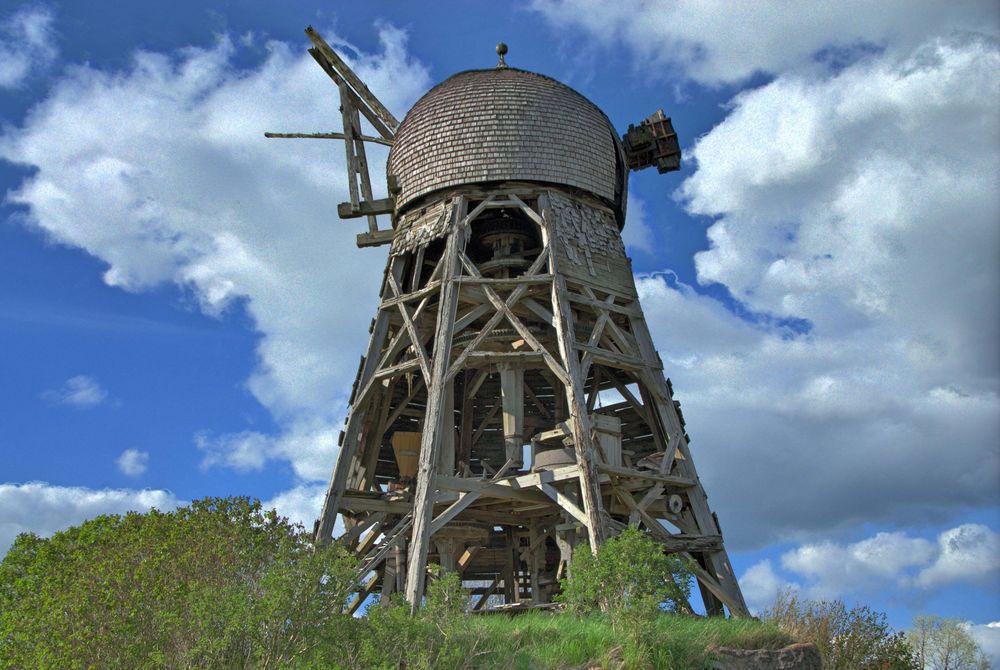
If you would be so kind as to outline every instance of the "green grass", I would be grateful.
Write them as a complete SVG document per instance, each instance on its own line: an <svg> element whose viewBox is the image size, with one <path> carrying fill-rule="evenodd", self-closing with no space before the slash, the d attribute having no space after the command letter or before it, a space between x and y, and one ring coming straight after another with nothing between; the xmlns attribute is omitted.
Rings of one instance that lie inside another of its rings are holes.
<svg viewBox="0 0 1000 670"><path fill-rule="evenodd" d="M638 644L630 643L626 631L616 632L607 618L596 615L579 617L569 614L530 613L517 616L492 615L471 617L462 636L466 668L566 669L599 662L603 667L626 667L694 670L705 667L709 659L708 648L712 645L741 648L779 648L791 643L791 639L774 626L752 620L701 619L674 615L657 616L649 635Z"/></svg>

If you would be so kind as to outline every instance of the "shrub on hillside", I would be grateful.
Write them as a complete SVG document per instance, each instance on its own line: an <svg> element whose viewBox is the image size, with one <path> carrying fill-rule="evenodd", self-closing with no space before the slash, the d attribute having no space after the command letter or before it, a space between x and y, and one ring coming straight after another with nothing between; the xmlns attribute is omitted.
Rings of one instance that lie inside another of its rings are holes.
<svg viewBox="0 0 1000 670"><path fill-rule="evenodd" d="M786 591L778 595L774 605L760 615L763 620L774 624L795 639L815 644L821 653L824 670L918 670L911 648L902 633L895 632L888 626L885 614L871 610L868 606L859 606L849 610L842 601L812 601L799 598L795 592Z"/></svg>
<svg viewBox="0 0 1000 670"><path fill-rule="evenodd" d="M661 610L675 612L687 607L691 589L692 575L680 558L664 554L663 548L635 527L629 527L600 547L596 556L585 548L575 551L568 575L562 582L562 593L558 598L571 610L581 613L596 611L621 612L628 610Z"/></svg>
<svg viewBox="0 0 1000 670"><path fill-rule="evenodd" d="M467 607L470 601L470 593L462 587L460 577L454 572L445 572L438 566L432 564L429 568L436 578L427 585L423 607L411 617L409 604L398 594L387 603L377 602L368 608L359 667L374 668L405 668L413 670L423 670L468 667L466 655L470 648L475 648L475 632L467 624Z"/></svg>
<svg viewBox="0 0 1000 670"><path fill-rule="evenodd" d="M0 667L19 668L177 668L284 667L304 661L321 648L334 652L344 637L338 623L350 624L349 617L339 616L353 583L354 560L335 544L315 548L303 530L246 498L205 499L171 512L100 516L45 540L31 534L21 534L0 564Z"/></svg>

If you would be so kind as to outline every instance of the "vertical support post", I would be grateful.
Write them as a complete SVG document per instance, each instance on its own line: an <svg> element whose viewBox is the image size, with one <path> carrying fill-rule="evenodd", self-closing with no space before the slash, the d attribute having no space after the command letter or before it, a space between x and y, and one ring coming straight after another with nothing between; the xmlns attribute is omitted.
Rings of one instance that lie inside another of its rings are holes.
<svg viewBox="0 0 1000 670"><path fill-rule="evenodd" d="M445 377L450 363L453 336L459 289L457 279L462 271L458 262L458 250L465 245L466 231L458 225L464 215L465 204L463 198L455 209L452 226L442 258L442 285L439 300L424 429L422 434L414 502L412 538L409 550L406 590L406 597L413 613L420 606L424 591L426 567L437 465L442 441L444 400L442 396Z"/></svg>
<svg viewBox="0 0 1000 670"><path fill-rule="evenodd" d="M507 461L512 461L514 469L519 469L523 464L524 424L524 397L523 388L524 372L523 368L506 365L501 365L499 369L501 384L502 418L506 457Z"/></svg>
<svg viewBox="0 0 1000 670"><path fill-rule="evenodd" d="M441 444L438 462L439 472L446 475L452 475L455 471L455 422L454 401L455 397L454 380L451 380L444 384L442 404L442 415Z"/></svg>
<svg viewBox="0 0 1000 670"><path fill-rule="evenodd" d="M540 575L544 564L545 546L544 534L540 525L536 522L529 525L529 553L528 558L530 579L531 597L533 604L545 603L548 599L541 594Z"/></svg>
<svg viewBox="0 0 1000 670"><path fill-rule="evenodd" d="M474 380L473 371L466 369L464 373L462 386L463 398L461 410L460 441L458 460L462 468L461 477L470 470L470 463L474 428L473 423L474 402L475 394L470 387Z"/></svg>
<svg viewBox="0 0 1000 670"><path fill-rule="evenodd" d="M358 171L357 166L354 125L353 120L354 110L349 89L342 81L339 85L340 99L340 107L345 138L344 142L346 155L346 166L348 174L350 200L353 208L358 209L360 202L357 178Z"/></svg>
<svg viewBox="0 0 1000 670"><path fill-rule="evenodd" d="M568 298L565 278L559 273L557 249L558 227L547 204L547 196L539 197L544 224L542 228L543 243L549 250L548 259L549 271L553 278L552 291L553 324L555 328L562 362L572 382L565 390L569 413L569 422L574 441L577 460L580 470L580 483L584 513L587 519L587 528L591 551L595 554L606 538L603 504L591 436L591 428L586 404L580 359L575 347L576 341L574 319Z"/></svg>

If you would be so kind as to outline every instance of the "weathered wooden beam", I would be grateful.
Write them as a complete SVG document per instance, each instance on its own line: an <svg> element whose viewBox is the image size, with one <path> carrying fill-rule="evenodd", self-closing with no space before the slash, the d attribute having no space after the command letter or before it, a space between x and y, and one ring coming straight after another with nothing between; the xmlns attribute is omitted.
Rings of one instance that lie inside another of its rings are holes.
<svg viewBox="0 0 1000 670"><path fill-rule="evenodd" d="M406 597L413 613L420 606L424 590L432 511L431 501L435 492L439 454L444 426L442 391L448 386L448 372L458 299L457 279L460 275L458 252L465 244L465 228L456 227L449 236L441 260L443 281L439 303L428 392L425 424L422 433L414 502L414 522L407 574ZM455 210L456 219L465 207L461 203ZM453 424L449 421L448 430L453 431Z"/></svg>
<svg viewBox="0 0 1000 670"><path fill-rule="evenodd" d="M495 498L533 503L543 502L547 500L537 491L529 488L522 490L506 485L502 481L496 483L478 479L440 475L436 478L438 486L442 489L463 492L479 492L483 498Z"/></svg>
<svg viewBox="0 0 1000 670"><path fill-rule="evenodd" d="M401 501L390 501L375 497L359 496L352 496L349 491L341 497L340 509L344 509L356 511L385 512L395 514L404 514L410 510L412 504Z"/></svg>
<svg viewBox="0 0 1000 670"><path fill-rule="evenodd" d="M390 197L390 198L371 200L363 200L359 201L357 206L350 202L337 204L338 217L342 219L359 218L363 216L389 214L393 213L395 206L395 199Z"/></svg>
<svg viewBox="0 0 1000 670"><path fill-rule="evenodd" d="M589 516L574 503L569 497L553 487L550 483L539 483L538 488L578 521L589 528L590 522Z"/></svg>
<svg viewBox="0 0 1000 670"><path fill-rule="evenodd" d="M479 499L482 494L482 491L471 491L460 496L458 500L453 503L436 517L433 520L430 527L430 533L432 536L463 511L472 503Z"/></svg>
<svg viewBox="0 0 1000 670"><path fill-rule="evenodd" d="M304 31L326 63L324 70L330 69L349 85L360 101L365 103L357 106L368 119L385 138L391 140L400 123L392 114L367 87L364 83L326 42L315 29L310 26ZM388 136L379 128L381 124L388 132Z"/></svg>
<svg viewBox="0 0 1000 670"><path fill-rule="evenodd" d="M594 554L604 542L606 534L602 519L604 515L602 499L591 439L591 429L584 396L584 381L581 375L580 361L574 348L576 340L573 318L567 292L565 280L559 272L557 256L552 250L558 236L558 226L547 216L542 220L541 231L545 246L548 250L549 273L555 277L552 286L553 319L561 357L570 381L565 390L578 465L580 469L580 482L583 501L583 509L591 550ZM549 209L540 203L547 198L541 195L539 204L548 215Z"/></svg>
<svg viewBox="0 0 1000 670"><path fill-rule="evenodd" d="M686 477L673 475L662 475L652 472L619 466L614 466L607 464L601 464L596 467L599 471L620 477L629 478L640 479L663 483L674 488L692 488L696 486L697 482Z"/></svg>
<svg viewBox="0 0 1000 670"><path fill-rule="evenodd" d="M348 137L343 133L332 132L324 133L286 133L264 132L265 138L290 139L329 139L344 140ZM358 135L353 138L358 141L377 143L386 146L393 146L393 141L378 137L362 135Z"/></svg>

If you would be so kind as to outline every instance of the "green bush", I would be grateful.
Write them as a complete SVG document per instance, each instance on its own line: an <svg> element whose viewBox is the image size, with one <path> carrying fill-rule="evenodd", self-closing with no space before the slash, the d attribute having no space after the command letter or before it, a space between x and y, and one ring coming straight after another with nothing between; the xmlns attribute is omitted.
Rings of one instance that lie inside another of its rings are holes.
<svg viewBox="0 0 1000 670"><path fill-rule="evenodd" d="M333 651L344 638L342 609L353 582L354 560L335 544L314 548L306 532L247 498L205 499L175 511L98 517L47 539L21 534L0 564L0 668L279 668L307 660L321 648Z"/></svg>
<svg viewBox="0 0 1000 670"><path fill-rule="evenodd" d="M799 598L795 592L785 591L777 596L774 606L760 614L763 620L774 624L797 640L814 643L820 651L824 670L915 670L919 668L910 647L902 633L893 631L888 625L885 614L873 610L867 606L858 606L848 610L842 601L812 601Z"/></svg>
<svg viewBox="0 0 1000 670"><path fill-rule="evenodd" d="M692 578L691 574L682 559L664 554L662 547L635 527L629 527L599 548L596 556L585 548L575 551L567 577L561 582L562 592L557 598L572 611L583 613L597 611L612 613L663 611L675 612L688 608Z"/></svg>
<svg viewBox="0 0 1000 670"><path fill-rule="evenodd" d="M420 669L465 667L465 656L470 645L467 608L470 598L468 591L462 588L459 576L454 572L444 573L439 566L432 565L428 568L437 577L428 583L423 606L411 617L409 604L398 593L387 603L377 602L368 609L360 667L373 668L395 668Z"/></svg>

